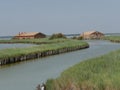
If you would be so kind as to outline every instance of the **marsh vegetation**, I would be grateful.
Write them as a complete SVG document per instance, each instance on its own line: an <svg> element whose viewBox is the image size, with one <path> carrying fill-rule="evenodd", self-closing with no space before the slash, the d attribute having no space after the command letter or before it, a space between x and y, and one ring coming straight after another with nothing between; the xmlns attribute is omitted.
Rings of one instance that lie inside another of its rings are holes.
<svg viewBox="0 0 120 90"><path fill-rule="evenodd" d="M44 41L45 44L41 44L37 46L33 46L24 48L12 48L4 49L0 51L0 64L2 65L16 62L21 61L32 59L43 57L51 55L52 55L68 52L78 50L89 47L88 43L87 43L83 41L76 40L66 39L58 39L50 40L46 39L46 42L44 38ZM33 40L29 40L28 39L29 43L37 43L35 42L39 43L43 41L43 40L40 41L36 40L33 42L31 41ZM27 40L22 40L25 41ZM49 41L49 45L48 43Z"/></svg>
<svg viewBox="0 0 120 90"><path fill-rule="evenodd" d="M55 79L49 79L46 84L47 84L47 90L120 90L120 77L119 79L120 73L120 50L114 52L112 52L108 54L95 58L90 59L82 62L64 71L59 78Z"/></svg>
<svg viewBox="0 0 120 90"><path fill-rule="evenodd" d="M111 42L118 42L119 44L120 40L120 36L106 36L102 39L113 41Z"/></svg>

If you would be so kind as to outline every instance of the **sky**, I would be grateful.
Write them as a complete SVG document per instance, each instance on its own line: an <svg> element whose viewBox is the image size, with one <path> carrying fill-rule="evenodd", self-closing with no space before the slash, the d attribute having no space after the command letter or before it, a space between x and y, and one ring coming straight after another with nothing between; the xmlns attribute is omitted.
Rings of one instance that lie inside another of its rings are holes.
<svg viewBox="0 0 120 90"><path fill-rule="evenodd" d="M95 30L98 31L105 33L120 33L120 4L120 0L0 0L0 36L13 35L15 35L19 33L20 32L41 32L45 34L50 35L54 33L74 34L78 34L87 31Z"/></svg>

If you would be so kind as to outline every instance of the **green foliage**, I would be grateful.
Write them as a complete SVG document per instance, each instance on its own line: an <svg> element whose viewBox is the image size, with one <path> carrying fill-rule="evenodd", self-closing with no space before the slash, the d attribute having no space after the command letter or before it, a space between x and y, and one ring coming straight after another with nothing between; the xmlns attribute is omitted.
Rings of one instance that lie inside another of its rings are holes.
<svg viewBox="0 0 120 90"><path fill-rule="evenodd" d="M74 36L70 39L78 39L76 38L78 37Z"/></svg>
<svg viewBox="0 0 120 90"><path fill-rule="evenodd" d="M54 90L54 87L52 85L54 85L54 83L53 83L53 79L49 79L49 80L47 80L47 87L46 87L46 90ZM51 84L53 84L51 85Z"/></svg>
<svg viewBox="0 0 120 90"><path fill-rule="evenodd" d="M84 37L80 36L76 38L79 40L83 40L83 38Z"/></svg>
<svg viewBox="0 0 120 90"><path fill-rule="evenodd" d="M83 37L82 36L76 37L75 36L70 39L72 39L83 40Z"/></svg>
<svg viewBox="0 0 120 90"><path fill-rule="evenodd" d="M56 33L58 34L54 34L48 39L52 40L51 39L64 38L65 40L66 36L61 33Z"/></svg>
<svg viewBox="0 0 120 90"><path fill-rule="evenodd" d="M51 82L52 89L47 88L49 89L48 90L70 90L71 88L75 88L72 90L120 90L120 59L120 50L114 52L112 52L108 54L104 55L100 57L99 57L84 61L70 68L62 73L60 77L51 81L52 83ZM48 83L47 81L46 86ZM50 88L50 83L49 86ZM53 88L54 86L54 89Z"/></svg>

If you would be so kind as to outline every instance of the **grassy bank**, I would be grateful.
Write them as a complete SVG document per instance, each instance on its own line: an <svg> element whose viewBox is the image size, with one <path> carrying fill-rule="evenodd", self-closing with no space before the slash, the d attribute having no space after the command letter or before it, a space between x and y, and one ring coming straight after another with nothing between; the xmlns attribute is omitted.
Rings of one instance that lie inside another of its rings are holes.
<svg viewBox="0 0 120 90"><path fill-rule="evenodd" d="M109 40L113 42L117 42L120 43L120 36L108 36L104 37L105 40Z"/></svg>
<svg viewBox="0 0 120 90"><path fill-rule="evenodd" d="M46 82L47 88L47 90L120 90L120 50L113 52L106 55L104 55L100 57L95 58L81 62L78 64L74 66L63 72L59 78L55 79L51 79Z"/></svg>
<svg viewBox="0 0 120 90"><path fill-rule="evenodd" d="M3 61L0 63L4 64L14 62L25 60L37 58L43 57L45 56L57 54L67 52L81 49L86 48L89 46L86 42L81 41L77 40L65 39L57 39L57 43L58 41L59 43L46 44L42 44L38 46L34 46L25 48L16 48L4 49L0 51L0 61Z"/></svg>

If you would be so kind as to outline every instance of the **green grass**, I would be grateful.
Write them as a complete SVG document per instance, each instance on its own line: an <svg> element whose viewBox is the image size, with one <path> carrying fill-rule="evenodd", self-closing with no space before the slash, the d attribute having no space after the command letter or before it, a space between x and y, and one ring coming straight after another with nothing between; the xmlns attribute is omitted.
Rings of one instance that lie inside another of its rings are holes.
<svg viewBox="0 0 120 90"><path fill-rule="evenodd" d="M49 43L62 42L66 40L64 39L59 39L49 40L49 38L42 38L40 39L23 39L19 40L15 39L5 40L0 40L0 43L31 43L38 44L45 43Z"/></svg>
<svg viewBox="0 0 120 90"><path fill-rule="evenodd" d="M120 36L107 36L102 39L113 41L111 42L120 42Z"/></svg>
<svg viewBox="0 0 120 90"><path fill-rule="evenodd" d="M72 67L67 70L64 71L61 75L61 76L56 79L50 79L46 82L47 88L47 90L120 90L120 50L107 54L100 57L95 58L81 62L78 64ZM70 89L73 88L75 89Z"/></svg>
<svg viewBox="0 0 120 90"><path fill-rule="evenodd" d="M56 42L58 43L47 44L43 44L36 46L29 47L25 48L13 48L0 50L0 56L1 60L3 58L15 57L18 56L31 54L44 51L52 50L56 50L57 49L70 47L81 46L86 46L87 44L87 46L89 45L85 42L77 40L65 39L57 39L55 40L51 40Z"/></svg>

